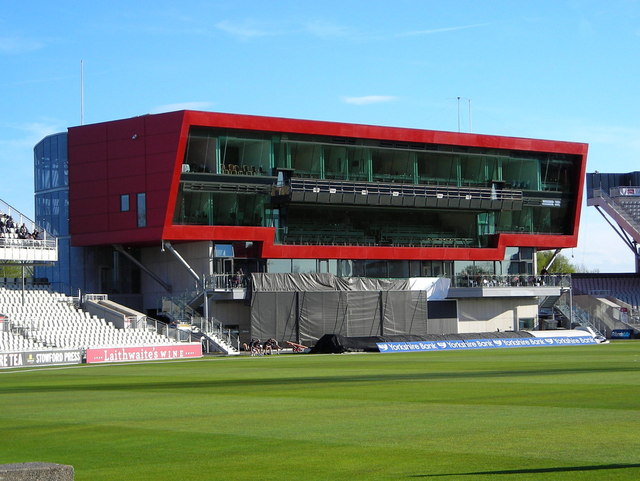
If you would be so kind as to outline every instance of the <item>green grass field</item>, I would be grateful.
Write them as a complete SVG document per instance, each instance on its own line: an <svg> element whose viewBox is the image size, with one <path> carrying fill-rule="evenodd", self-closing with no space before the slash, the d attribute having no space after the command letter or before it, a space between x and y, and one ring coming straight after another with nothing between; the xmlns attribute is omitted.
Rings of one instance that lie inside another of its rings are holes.
<svg viewBox="0 0 640 481"><path fill-rule="evenodd" d="M409 479L477 480L640 480L640 343L631 341L593 346L392 354L303 355L227 358L125 365L97 365L69 368L0 371L0 463L40 461L74 465L76 480L386 480Z"/></svg>

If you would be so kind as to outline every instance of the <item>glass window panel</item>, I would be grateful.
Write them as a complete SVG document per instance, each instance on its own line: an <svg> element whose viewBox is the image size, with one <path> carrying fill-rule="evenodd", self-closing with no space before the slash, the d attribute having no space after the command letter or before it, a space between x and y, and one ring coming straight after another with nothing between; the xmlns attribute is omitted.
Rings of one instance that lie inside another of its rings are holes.
<svg viewBox="0 0 640 481"><path fill-rule="evenodd" d="M288 168L291 166L288 162L286 143L280 141L280 139L276 139L278 140L274 140L273 146L274 160L273 167ZM267 175L271 175L269 168L265 173Z"/></svg>
<svg viewBox="0 0 640 481"><path fill-rule="evenodd" d="M120 211L123 212L128 212L130 209L129 198L129 194L122 194L120 198Z"/></svg>
<svg viewBox="0 0 640 481"><path fill-rule="evenodd" d="M422 270L422 262L420 261L409 261L409 277L420 277L423 275Z"/></svg>
<svg viewBox="0 0 640 481"><path fill-rule="evenodd" d="M473 156L460 156L460 162L461 180L463 185L485 186L489 186L492 180L499 180L497 165L498 163L496 158L475 155Z"/></svg>
<svg viewBox="0 0 640 481"><path fill-rule="evenodd" d="M518 260L519 258L519 249L516 247L506 247L505 250L505 260Z"/></svg>
<svg viewBox="0 0 640 481"><path fill-rule="evenodd" d="M509 275L514 275L527 273L526 262L515 262L513 261L509 263L508 272Z"/></svg>
<svg viewBox="0 0 640 481"><path fill-rule="evenodd" d="M432 261L422 261L422 276L426 277L430 277L435 276L431 273L433 272L432 265Z"/></svg>
<svg viewBox="0 0 640 481"><path fill-rule="evenodd" d="M328 262L328 272L335 275L339 275L338 264L338 260L334 259L329 259Z"/></svg>
<svg viewBox="0 0 640 481"><path fill-rule="evenodd" d="M60 182L57 187L68 186L68 164L67 151L68 153L67 144L67 134L61 134L57 136L58 138L58 150L57 157L61 159L60 166L61 173L60 178Z"/></svg>
<svg viewBox="0 0 640 481"><path fill-rule="evenodd" d="M476 274L474 265L472 261L454 261L454 269L455 275L465 276L466 275L474 275Z"/></svg>
<svg viewBox="0 0 640 481"><path fill-rule="evenodd" d="M410 152L391 149L371 149L372 167L372 180L383 182L400 182L413 183L413 158Z"/></svg>
<svg viewBox="0 0 640 481"><path fill-rule="evenodd" d="M453 275L453 261L443 261L442 264L442 276L448 276Z"/></svg>
<svg viewBox="0 0 640 481"><path fill-rule="evenodd" d="M521 260L532 260L534 256L534 249L530 247L523 247L519 248L519 255Z"/></svg>
<svg viewBox="0 0 640 481"><path fill-rule="evenodd" d="M292 273L292 259L267 259L267 273Z"/></svg>
<svg viewBox="0 0 640 481"><path fill-rule="evenodd" d="M301 177L320 177L321 171L322 146L310 143L289 143L288 145L291 161L291 166L295 171L294 176Z"/></svg>
<svg viewBox="0 0 640 481"><path fill-rule="evenodd" d="M535 159L513 158L505 158L502 163L502 169L503 179L507 188L512 188L526 190L538 190L538 180L539 174L538 170L539 162Z"/></svg>
<svg viewBox="0 0 640 481"><path fill-rule="evenodd" d="M316 259L292 259L292 272L297 273L317 273L317 264Z"/></svg>
<svg viewBox="0 0 640 481"><path fill-rule="evenodd" d="M368 261L359 260L355 260L353 261L352 262L352 271L351 276L358 277L366 277L366 262Z"/></svg>
<svg viewBox="0 0 640 481"><path fill-rule="evenodd" d="M221 138L219 144L220 158L222 173L236 175L267 175L271 168L271 156L272 148L270 139L262 138L259 135L252 139L247 133L247 138L225 137Z"/></svg>
<svg viewBox="0 0 640 481"><path fill-rule="evenodd" d="M457 165L458 161L456 156L449 154L425 153L417 153L418 183L445 185L457 185L458 181Z"/></svg>
<svg viewBox="0 0 640 481"><path fill-rule="evenodd" d="M495 269L493 261L475 261L474 265L477 272L483 275L494 275L495 273Z"/></svg>
<svg viewBox="0 0 640 481"><path fill-rule="evenodd" d="M328 179L347 179L348 163L348 151L347 147L341 146L324 146L324 154L325 176Z"/></svg>
<svg viewBox="0 0 640 481"><path fill-rule="evenodd" d="M533 212L531 207L523 207L522 211L503 211L499 212L498 217L497 228L499 232L529 233L533 232Z"/></svg>
<svg viewBox="0 0 640 481"><path fill-rule="evenodd" d="M367 277L381 278L385 278L389 277L388 268L388 262L380 260L369 260L367 261L363 261L365 265L365 271Z"/></svg>
<svg viewBox="0 0 640 481"><path fill-rule="evenodd" d="M146 193L137 193L137 227L146 227Z"/></svg>
<svg viewBox="0 0 640 481"><path fill-rule="evenodd" d="M388 277L393 278L406 278L410 277L409 265L409 261L388 261Z"/></svg>
<svg viewBox="0 0 640 481"><path fill-rule="evenodd" d="M257 194L245 194L210 192L185 192L181 190L178 196L174 216L174 223L179 224L202 225L227 225L264 226L266 222L273 222L273 212L270 218L265 218L265 205L268 199L266 196Z"/></svg>
<svg viewBox="0 0 640 481"><path fill-rule="evenodd" d="M189 166L188 171L198 173L209 173L216 172L216 138L212 131L192 131L189 136L184 162Z"/></svg>
<svg viewBox="0 0 640 481"><path fill-rule="evenodd" d="M214 257L219 258L234 258L234 248L232 244L214 244Z"/></svg>
<svg viewBox="0 0 640 481"><path fill-rule="evenodd" d="M369 181L369 173L370 153L368 149L362 148L350 148L349 150L348 175L350 180L363 181Z"/></svg>
<svg viewBox="0 0 640 481"><path fill-rule="evenodd" d="M443 263L442 261L432 261L431 264L431 273L428 275L436 277L444 276L445 274Z"/></svg>
<svg viewBox="0 0 640 481"><path fill-rule="evenodd" d="M354 274L354 269L353 265L355 261L347 260L338 260L337 263L338 270L337 275L344 277L356 276L358 274Z"/></svg>
<svg viewBox="0 0 640 481"><path fill-rule="evenodd" d="M574 177L574 168L572 163L569 160L549 158L543 160L541 164L541 172L542 190L551 191L571 191L573 190L572 186Z"/></svg>

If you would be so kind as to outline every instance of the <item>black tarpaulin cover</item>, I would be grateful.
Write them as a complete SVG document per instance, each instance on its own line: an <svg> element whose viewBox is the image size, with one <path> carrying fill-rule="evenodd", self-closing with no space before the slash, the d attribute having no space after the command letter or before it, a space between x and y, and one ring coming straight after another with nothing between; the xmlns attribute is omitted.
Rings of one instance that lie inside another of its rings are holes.
<svg viewBox="0 0 640 481"><path fill-rule="evenodd" d="M440 335L426 335L422 336L416 335L372 336L366 337L349 337L336 334L327 334L321 337L315 345L311 349L310 353L314 354L323 353L370 352L380 352L376 343L387 342L407 342L461 340L518 338L533 337L531 333L524 331L516 332L495 332L473 333L450 334Z"/></svg>
<svg viewBox="0 0 640 481"><path fill-rule="evenodd" d="M274 338L280 341L290 341L310 345L327 333L339 334L345 336L367 336L408 334L423 335L427 333L427 300L433 298L440 299L445 296L449 285L447 279L429 278L394 279L340 278L331 274L254 274L251 315L251 337L261 339Z"/></svg>
<svg viewBox="0 0 640 481"><path fill-rule="evenodd" d="M340 277L327 273L252 273L253 292L300 292L311 291L316 292L325 291L427 291L427 298L431 300L446 298L450 282L448 278L428 277L397 279L385 279L358 277Z"/></svg>

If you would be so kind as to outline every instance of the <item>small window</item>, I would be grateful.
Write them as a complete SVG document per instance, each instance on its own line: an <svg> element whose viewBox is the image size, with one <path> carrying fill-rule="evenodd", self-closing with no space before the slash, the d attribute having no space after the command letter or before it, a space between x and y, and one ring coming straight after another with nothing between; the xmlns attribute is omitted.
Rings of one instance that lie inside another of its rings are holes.
<svg viewBox="0 0 640 481"><path fill-rule="evenodd" d="M129 194L122 194L120 198L120 211L123 212L128 212L130 209L130 201Z"/></svg>
<svg viewBox="0 0 640 481"><path fill-rule="evenodd" d="M137 193L137 227L146 227L146 193Z"/></svg>

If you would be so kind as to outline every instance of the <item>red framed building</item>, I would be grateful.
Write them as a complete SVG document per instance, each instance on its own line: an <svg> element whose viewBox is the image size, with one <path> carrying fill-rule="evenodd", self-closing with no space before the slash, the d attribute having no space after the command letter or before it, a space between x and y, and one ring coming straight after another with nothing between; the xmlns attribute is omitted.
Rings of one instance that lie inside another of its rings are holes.
<svg viewBox="0 0 640 481"><path fill-rule="evenodd" d="M305 120L191 111L178 111L69 128L67 137L69 247L82 250L81 288L136 297L139 307L153 311L165 295L189 289L206 276L242 273L331 273L338 276L397 278L444 276L455 280L456 276L482 275L535 275L535 251L576 247L588 145L580 143Z"/></svg>

